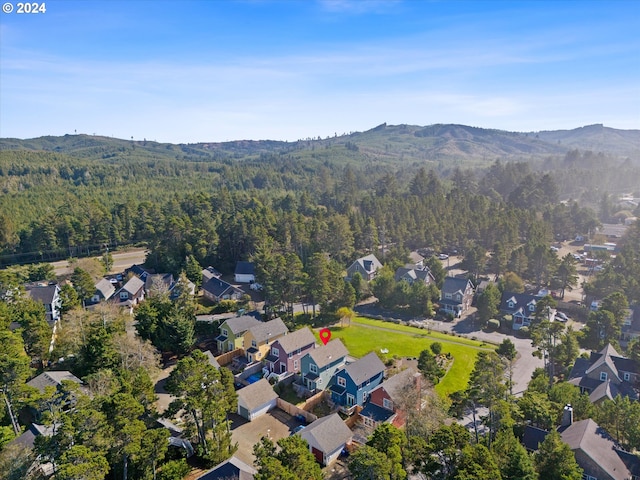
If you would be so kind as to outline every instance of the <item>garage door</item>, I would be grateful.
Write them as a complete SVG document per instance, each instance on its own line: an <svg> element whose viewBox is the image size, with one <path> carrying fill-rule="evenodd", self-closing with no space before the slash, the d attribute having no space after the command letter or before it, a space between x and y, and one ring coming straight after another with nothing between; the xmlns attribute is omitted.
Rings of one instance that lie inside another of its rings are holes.
<svg viewBox="0 0 640 480"><path fill-rule="evenodd" d="M314 447L312 447L312 452L317 462L321 463L322 465L323 461L323 452L318 449Z"/></svg>
<svg viewBox="0 0 640 480"><path fill-rule="evenodd" d="M238 408L238 414L243 417L247 419L250 419L249 412L246 408L239 405Z"/></svg>

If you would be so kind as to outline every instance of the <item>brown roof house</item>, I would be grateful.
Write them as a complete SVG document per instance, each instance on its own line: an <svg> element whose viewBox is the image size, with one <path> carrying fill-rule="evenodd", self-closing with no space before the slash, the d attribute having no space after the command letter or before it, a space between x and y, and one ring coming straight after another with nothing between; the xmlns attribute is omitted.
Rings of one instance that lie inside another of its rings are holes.
<svg viewBox="0 0 640 480"><path fill-rule="evenodd" d="M323 465L328 465L334 462L339 457L341 453L351 441L353 436L351 431L338 414L336 413L320 418L315 421L300 431L299 433L302 438L308 442L309 449L319 463Z"/></svg>
<svg viewBox="0 0 640 480"><path fill-rule="evenodd" d="M278 395L276 394L271 385L267 380L263 378L237 391L238 399L238 408L237 413L241 416L251 421L260 416L265 414L272 409L276 407Z"/></svg>

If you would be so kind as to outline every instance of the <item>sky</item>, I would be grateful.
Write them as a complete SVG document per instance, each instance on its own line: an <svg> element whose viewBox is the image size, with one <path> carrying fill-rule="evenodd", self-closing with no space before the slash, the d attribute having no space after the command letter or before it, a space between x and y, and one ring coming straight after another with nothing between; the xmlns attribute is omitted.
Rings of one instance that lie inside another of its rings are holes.
<svg viewBox="0 0 640 480"><path fill-rule="evenodd" d="M431 0L174 0L47 0L42 13L17 13L18 2L5 2L0 17L0 137L31 138L45 135L86 134L182 143L270 139L292 141L367 130L382 123L420 125L451 123L520 132L567 129L598 123L617 129L640 129L640 0L537 0L533 1Z"/></svg>

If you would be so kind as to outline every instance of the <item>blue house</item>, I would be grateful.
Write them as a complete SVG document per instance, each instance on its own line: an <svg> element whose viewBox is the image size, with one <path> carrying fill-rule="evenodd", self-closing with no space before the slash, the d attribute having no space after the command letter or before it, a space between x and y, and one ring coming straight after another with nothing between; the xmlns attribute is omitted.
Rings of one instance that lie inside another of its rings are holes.
<svg viewBox="0 0 640 480"><path fill-rule="evenodd" d="M325 345L312 350L302 357L301 362L301 367L302 385L307 389L309 396L327 388L336 371L344 367L346 363L346 358L349 352L344 345L339 339L335 339Z"/></svg>
<svg viewBox="0 0 640 480"><path fill-rule="evenodd" d="M339 405L342 411L349 414L353 412L355 406L363 406L372 391L382 382L385 368L384 365L374 351L336 372L329 384L329 389L331 393L331 399L335 404Z"/></svg>

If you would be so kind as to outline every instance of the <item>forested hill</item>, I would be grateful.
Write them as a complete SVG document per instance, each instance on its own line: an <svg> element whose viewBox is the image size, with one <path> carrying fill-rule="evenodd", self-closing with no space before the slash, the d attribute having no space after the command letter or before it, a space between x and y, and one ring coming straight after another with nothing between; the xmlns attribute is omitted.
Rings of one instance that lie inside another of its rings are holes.
<svg viewBox="0 0 640 480"><path fill-rule="evenodd" d="M492 161L497 158L522 160L562 155L573 149L606 154L613 157L628 157L633 161L640 161L640 130L620 130L597 125L592 125L570 130L531 132L522 133L480 128L461 125L439 124L429 126L393 125L383 124L364 132L356 132L322 139L318 137L289 142L262 140L245 140L217 143L179 144L165 144L144 140L128 140L97 136L81 135L49 136L26 140L12 139L0 139L0 150L25 150L64 153L83 158L116 158L126 153L129 157L136 148L135 156L159 159L172 159L188 157L192 159L241 159L264 154L291 154L296 152L303 157L314 152L319 148L327 149L338 144L347 146L347 152L342 155L353 160L365 157L369 160L376 159L385 162L452 161L461 166L477 166L479 160Z"/></svg>

